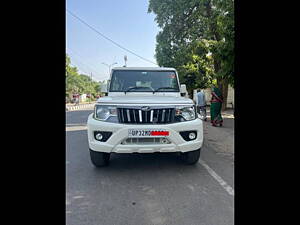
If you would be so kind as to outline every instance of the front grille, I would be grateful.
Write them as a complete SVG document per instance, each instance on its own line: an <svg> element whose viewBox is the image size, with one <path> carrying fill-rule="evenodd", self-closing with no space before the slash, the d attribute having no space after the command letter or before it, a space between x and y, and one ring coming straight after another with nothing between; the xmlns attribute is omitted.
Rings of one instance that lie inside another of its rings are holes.
<svg viewBox="0 0 300 225"><path fill-rule="evenodd" d="M171 142L166 138L129 138L127 139L120 144L127 145L139 144L144 145L151 144L149 145L158 144L170 144Z"/></svg>
<svg viewBox="0 0 300 225"><path fill-rule="evenodd" d="M151 109L148 111L143 111L140 106L140 108L118 108L117 112L118 114L118 119L120 123L139 124L156 124L173 123L175 119L174 120L175 114L175 108L155 108Z"/></svg>

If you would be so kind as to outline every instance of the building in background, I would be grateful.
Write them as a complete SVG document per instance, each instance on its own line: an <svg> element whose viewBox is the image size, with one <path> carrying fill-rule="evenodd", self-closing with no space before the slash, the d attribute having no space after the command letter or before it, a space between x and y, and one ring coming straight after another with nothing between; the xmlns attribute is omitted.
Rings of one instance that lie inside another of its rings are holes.
<svg viewBox="0 0 300 225"><path fill-rule="evenodd" d="M86 102L87 94L81 94L79 98L79 102Z"/></svg>

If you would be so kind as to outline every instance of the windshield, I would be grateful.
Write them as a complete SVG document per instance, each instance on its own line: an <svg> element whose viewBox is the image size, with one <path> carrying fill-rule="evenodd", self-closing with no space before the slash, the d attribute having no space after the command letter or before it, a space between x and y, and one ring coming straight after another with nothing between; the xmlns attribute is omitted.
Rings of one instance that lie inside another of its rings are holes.
<svg viewBox="0 0 300 225"><path fill-rule="evenodd" d="M133 71L125 70L115 70L112 75L110 87L110 92L125 92L129 90L131 92L151 92L155 91L160 92L179 92L177 77L175 71L145 71L131 70Z"/></svg>

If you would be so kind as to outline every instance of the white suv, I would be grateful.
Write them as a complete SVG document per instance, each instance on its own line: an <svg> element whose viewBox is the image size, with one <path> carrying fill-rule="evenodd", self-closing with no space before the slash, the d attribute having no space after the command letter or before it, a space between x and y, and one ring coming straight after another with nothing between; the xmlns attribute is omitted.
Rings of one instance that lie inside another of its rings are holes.
<svg viewBox="0 0 300 225"><path fill-rule="evenodd" d="M110 153L129 153L180 152L183 160L186 164L194 164L199 160L200 152L203 142L203 126L202 121L197 115L195 106L192 100L181 96L180 85L176 69L157 67L152 68L114 67L111 72L107 88L108 92L106 97L99 98L95 106L93 113L89 115L87 123L88 129L88 138L91 161L96 167L108 165Z"/></svg>

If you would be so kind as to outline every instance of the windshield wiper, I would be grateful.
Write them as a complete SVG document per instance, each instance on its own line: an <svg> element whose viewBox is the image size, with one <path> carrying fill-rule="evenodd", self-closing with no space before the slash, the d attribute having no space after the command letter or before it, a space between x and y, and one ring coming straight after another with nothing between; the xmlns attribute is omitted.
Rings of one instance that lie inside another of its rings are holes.
<svg viewBox="0 0 300 225"><path fill-rule="evenodd" d="M158 88L152 92L154 93L161 89L170 89L177 90L177 88L169 87L160 87Z"/></svg>
<svg viewBox="0 0 300 225"><path fill-rule="evenodd" d="M126 90L124 91L125 95L127 91L128 92L134 89L147 88L151 89L153 91L155 90L151 87L147 87L137 86L133 86L135 87L130 87Z"/></svg>

